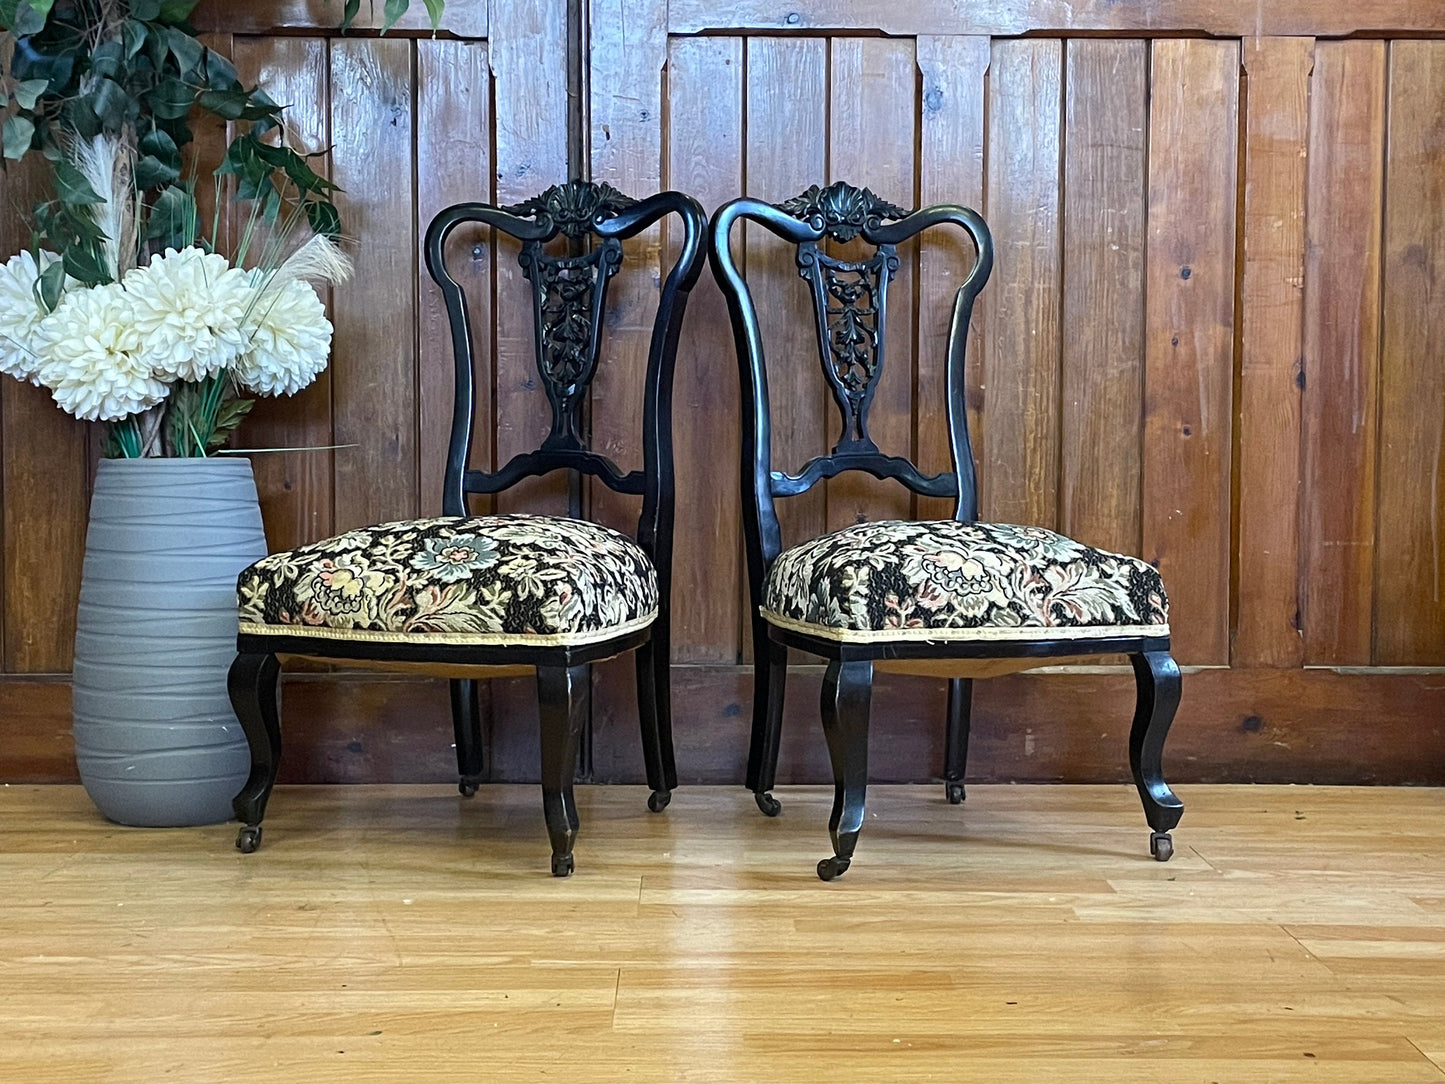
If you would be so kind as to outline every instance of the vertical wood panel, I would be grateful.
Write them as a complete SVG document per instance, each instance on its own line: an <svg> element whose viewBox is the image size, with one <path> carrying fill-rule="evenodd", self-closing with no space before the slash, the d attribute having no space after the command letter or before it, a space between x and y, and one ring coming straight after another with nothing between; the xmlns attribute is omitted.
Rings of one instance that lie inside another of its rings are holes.
<svg viewBox="0 0 1445 1084"><path fill-rule="evenodd" d="M89 455L88 426L61 411L46 390L4 376L0 399L0 499L3 522L3 670L12 673L60 672L70 669L88 508L87 480ZM37 160L23 165L10 164L0 179L0 237L3 259L30 245L30 213L37 200L49 197L48 168Z"/></svg>
<svg viewBox="0 0 1445 1084"><path fill-rule="evenodd" d="M912 41L857 37L831 40L831 106L829 122L829 182L840 180L871 189L886 200L906 208L913 206L917 68ZM877 385L869 418L870 434L885 454L912 456L913 326L916 246L910 244L899 251L900 265L887 294L888 315L883 373ZM911 493L896 482L880 482L855 472L827 482L827 528L838 529L858 522L911 518ZM842 425L830 398L828 446Z"/></svg>
<svg viewBox="0 0 1445 1084"><path fill-rule="evenodd" d="M331 145L328 75L328 43L322 38L236 38L234 60L242 81L261 85L272 98L286 107L288 139L307 154L325 150ZM269 547L275 552L331 535L333 524L334 455L332 451L261 452L252 456ZM312 385L293 396L260 399L238 432L237 446L257 448L323 448L332 444L332 384L336 355ZM313 160L313 168L324 175L330 171L325 158ZM344 220L343 227L351 232L355 225ZM329 301L331 291L324 290L321 297Z"/></svg>
<svg viewBox="0 0 1445 1084"><path fill-rule="evenodd" d="M1239 391L1237 613L1232 657L1236 665L1298 667L1304 658L1300 632L1299 539L1301 476L1301 377L1303 361L1303 295L1309 82L1314 43L1312 38L1260 38L1244 42L1243 57L1247 78L1243 250L1240 321L1242 325Z"/></svg>
<svg viewBox="0 0 1445 1084"><path fill-rule="evenodd" d="M496 201L502 205L517 203L568 180L566 0L541 0L525 4L499 4L492 13L490 55L494 80ZM496 463L500 466L517 454L537 449L548 431L550 411L535 368L530 290L516 259L521 248L510 239L497 238L495 266ZM560 474L525 482L496 498L500 510L565 514L568 510L568 480Z"/></svg>
<svg viewBox="0 0 1445 1084"><path fill-rule="evenodd" d="M680 513L675 533L672 629L674 659L701 662L734 663L739 656L743 590L740 554L740 500L737 474L740 452L738 372L725 304L710 274L704 273L691 297L677 355L676 406L676 458ZM709 213L743 190L743 41L738 38L703 37L672 40L668 62L668 129L665 184L698 198ZM670 259L681 236L674 229Z"/></svg>
<svg viewBox="0 0 1445 1084"><path fill-rule="evenodd" d="M1318 42L1312 83L1305 280L1305 386L1303 400L1304 515L1302 521L1303 615L1306 664L1367 665L1371 659L1374 557L1377 384L1379 320L1379 261L1383 173L1385 46L1377 41Z"/></svg>
<svg viewBox="0 0 1445 1084"><path fill-rule="evenodd" d="M1061 530L1088 544L1134 555L1140 551L1140 431L1143 370L1145 187L1148 96L1148 43L1090 39L1067 42L1064 191L1062 392L1060 428L1062 445Z"/></svg>
<svg viewBox="0 0 1445 1084"><path fill-rule="evenodd" d="M590 7L590 162L592 179L639 199L661 189L662 149L662 71L667 58L666 0L594 0ZM609 289L607 322L601 359L591 392L592 447L627 470L642 466L640 441L648 350L660 290L661 226L655 226L625 245L624 263ZM597 520L631 535L636 533L640 500L613 493L600 483L592 484L591 512Z"/></svg>
<svg viewBox="0 0 1445 1084"><path fill-rule="evenodd" d="M568 179L566 0L538 0L532 3L497 4L491 15L489 53L492 66L495 110L495 199L502 204L516 203ZM538 381L534 356L530 289L517 262L518 245L497 238L494 273L496 464L503 465L515 454L538 448L547 431L550 412ZM492 681L494 711L489 771L493 779L536 779L539 759L535 682L529 678ZM568 511L567 479L560 474L519 485L497 499L499 510L559 513Z"/></svg>
<svg viewBox="0 0 1445 1084"><path fill-rule="evenodd" d="M455 363L446 308L440 289L426 272L421 253L427 226L438 212L456 203L491 200L490 75L486 44L427 39L417 43L417 180L419 368L418 395L419 500L422 516L440 515L455 385ZM473 334L475 402L471 467L491 469L493 432L491 335L492 249L491 230L465 224L455 230L445 251L449 272L465 291ZM474 498L474 508L484 508L484 502Z"/></svg>
<svg viewBox="0 0 1445 1084"><path fill-rule="evenodd" d="M1056 523L1059 441L1060 196L1061 43L1053 38L995 41L989 75L989 131L987 205L997 258L990 290L984 367L986 414L982 476L980 480L982 515L989 520L1053 527Z"/></svg>
<svg viewBox="0 0 1445 1084"><path fill-rule="evenodd" d="M827 179L827 44L822 39L752 38L747 40L746 193L769 202L779 202ZM774 469L796 472L807 459L830 448L831 419L825 414L826 390L817 359L818 345L805 285L798 276L793 249L754 226L746 229L746 265L767 360L772 419ZM821 486L804 495L778 501L785 547L823 533L826 526L824 492Z"/></svg>
<svg viewBox="0 0 1445 1084"><path fill-rule="evenodd" d="M1143 456L1143 555L1159 567L1171 596L1171 629L1177 654L1185 663L1222 664L1228 661L1231 512L1230 473L1235 246L1236 162L1239 44L1193 39L1157 41L1153 47L1146 287L1145 437Z"/></svg>
<svg viewBox="0 0 1445 1084"><path fill-rule="evenodd" d="M333 178L342 190L335 197L343 224L359 238L354 279L333 291L337 330L332 384L335 442L354 446L338 450L335 459L335 525L338 530L415 516L418 510L416 436L416 258L413 168L413 45L405 40L347 38L331 42L332 130L347 135L333 144Z"/></svg>
<svg viewBox="0 0 1445 1084"><path fill-rule="evenodd" d="M1383 341L1380 376L1380 440L1375 657L1376 664L1445 665L1445 536L1445 365L1441 352L1445 339L1445 42L1399 41L1390 43L1387 180L1384 235Z"/></svg>
<svg viewBox="0 0 1445 1084"><path fill-rule="evenodd" d="M922 81L919 163L919 204L925 206L936 203L958 203L983 211L985 86L990 57L990 40L981 36L919 36L915 47ZM916 400L916 461L926 474L953 469L947 421L946 356L953 299L974 258L973 246L966 236L931 233L920 244ZM975 459L983 451L983 329L990 288L975 303L966 349L968 418ZM920 497L916 505L919 518L951 518L955 507L952 500Z"/></svg>

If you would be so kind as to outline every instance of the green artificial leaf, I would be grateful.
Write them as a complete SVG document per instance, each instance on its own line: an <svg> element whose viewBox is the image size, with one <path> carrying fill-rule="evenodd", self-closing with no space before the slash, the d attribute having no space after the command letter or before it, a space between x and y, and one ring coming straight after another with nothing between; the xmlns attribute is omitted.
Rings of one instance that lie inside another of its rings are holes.
<svg viewBox="0 0 1445 1084"><path fill-rule="evenodd" d="M162 6L161 0L129 0L130 16L135 19L150 22L160 17Z"/></svg>
<svg viewBox="0 0 1445 1084"><path fill-rule="evenodd" d="M181 119L188 115L196 100L194 91L177 79L166 79L148 93L147 97L152 112L158 117L164 119Z"/></svg>
<svg viewBox="0 0 1445 1084"><path fill-rule="evenodd" d="M30 79L18 83L13 93L16 101L23 110L34 110L39 98L49 87L49 79Z"/></svg>
<svg viewBox="0 0 1445 1084"><path fill-rule="evenodd" d="M47 313L53 311L58 304L64 287L66 272L62 261L56 261L38 277L36 284L36 292Z"/></svg>
<svg viewBox="0 0 1445 1084"><path fill-rule="evenodd" d="M147 24L134 19L129 19L124 23L122 37L126 60L132 60L145 44L148 32Z"/></svg>
<svg viewBox="0 0 1445 1084"><path fill-rule="evenodd" d="M3 157L9 160L19 160L30 150L35 132L35 124L25 116L17 114L6 119L3 128Z"/></svg>
<svg viewBox="0 0 1445 1084"><path fill-rule="evenodd" d="M187 32L173 25L166 30L166 39L169 50L175 57L180 69L184 73L189 73L199 68L205 56L206 48Z"/></svg>
<svg viewBox="0 0 1445 1084"><path fill-rule="evenodd" d="M359 12L360 4L361 0L346 0L343 11L343 17L341 27L343 31L349 29Z"/></svg>
<svg viewBox="0 0 1445 1084"><path fill-rule="evenodd" d="M3 0L0 4L0 28L11 31L18 37L25 37L36 34L44 29L51 4L45 2L43 11L38 9L32 0Z"/></svg>
<svg viewBox="0 0 1445 1084"><path fill-rule="evenodd" d="M89 97L91 108L95 115L107 129L119 130L127 121L132 101L118 83L108 77L99 80L93 93Z"/></svg>
<svg viewBox="0 0 1445 1084"><path fill-rule="evenodd" d="M440 22L444 9L445 4L444 0L424 0L429 15L433 31L439 29Z"/></svg>
<svg viewBox="0 0 1445 1084"><path fill-rule="evenodd" d="M339 214L332 203L315 200L308 200L304 204L308 222L314 232L334 239L340 235L341 229Z"/></svg>
<svg viewBox="0 0 1445 1084"><path fill-rule="evenodd" d="M224 401L217 412L214 430L208 445L208 451L224 446L254 405L254 400L237 398L233 398Z"/></svg>
<svg viewBox="0 0 1445 1084"><path fill-rule="evenodd" d="M137 189L144 191L174 183L179 179L180 173L179 169L151 155L144 155L135 166L134 182Z"/></svg>
<svg viewBox="0 0 1445 1084"><path fill-rule="evenodd" d="M140 147L142 151L178 168L180 163L179 149L175 140L168 132L160 128L154 128L140 139Z"/></svg>
<svg viewBox="0 0 1445 1084"><path fill-rule="evenodd" d="M162 191L155 201L146 224L146 240L168 239L173 240L183 238L188 233L194 235L197 213L193 196L183 188L173 184Z"/></svg>
<svg viewBox="0 0 1445 1084"><path fill-rule="evenodd" d="M66 246L62 255L66 274L87 286L100 285L111 281L111 275L103 253L98 245L83 245L76 242Z"/></svg>
<svg viewBox="0 0 1445 1084"><path fill-rule="evenodd" d="M200 106L226 120L237 120L242 118L246 105L246 94L237 90L207 90L201 92L198 99Z"/></svg>
<svg viewBox="0 0 1445 1084"><path fill-rule="evenodd" d="M198 4L199 0L163 0L160 6L159 21L169 24L177 24L186 22Z"/></svg>
<svg viewBox="0 0 1445 1084"><path fill-rule="evenodd" d="M229 60L209 47L205 52L206 83L214 90L240 90L240 82L236 70Z"/></svg>
<svg viewBox="0 0 1445 1084"><path fill-rule="evenodd" d="M384 10L384 22L382 30L383 35L390 30L395 24L406 12L409 6L409 0L386 0Z"/></svg>
<svg viewBox="0 0 1445 1084"><path fill-rule="evenodd" d="M113 79L122 72L124 58L123 44L119 41L106 41L96 46L92 51L90 56L92 73Z"/></svg>
<svg viewBox="0 0 1445 1084"><path fill-rule="evenodd" d="M56 187L57 193L63 203L74 206L87 206L101 203L102 199L93 189L84 176L68 159L61 158L55 165Z"/></svg>

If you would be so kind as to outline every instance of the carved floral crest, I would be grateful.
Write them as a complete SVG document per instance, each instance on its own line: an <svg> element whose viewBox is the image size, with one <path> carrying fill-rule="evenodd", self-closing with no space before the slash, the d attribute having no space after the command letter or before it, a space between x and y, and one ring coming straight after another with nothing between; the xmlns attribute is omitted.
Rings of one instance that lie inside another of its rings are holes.
<svg viewBox="0 0 1445 1084"><path fill-rule="evenodd" d="M777 205L779 210L803 220L840 242L850 241L866 227L876 227L884 219L898 219L906 216L909 212L884 200L867 188L859 189L839 180L823 189L815 184L799 195Z"/></svg>
<svg viewBox="0 0 1445 1084"><path fill-rule="evenodd" d="M520 203L502 208L510 214L527 217L548 217L560 232L574 238L584 235L597 223L613 217L638 202L608 184L574 180L562 185L554 185L537 196Z"/></svg>

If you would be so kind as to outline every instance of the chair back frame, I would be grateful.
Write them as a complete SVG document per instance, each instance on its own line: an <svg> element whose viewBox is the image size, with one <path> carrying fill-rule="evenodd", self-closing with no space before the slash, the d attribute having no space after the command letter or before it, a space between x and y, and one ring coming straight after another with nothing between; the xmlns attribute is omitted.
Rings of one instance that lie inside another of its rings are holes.
<svg viewBox="0 0 1445 1084"><path fill-rule="evenodd" d="M675 494L672 403L676 350L687 297L702 272L706 216L693 198L670 190L637 201L605 183L571 181L518 204L502 207L481 203L462 203L440 211L427 229L424 250L427 269L442 291L449 318L455 364L455 394L443 494L444 515L467 516L469 494L495 494L526 478L564 469L597 478L612 491L644 497L637 538L661 573L670 563ZM515 455L495 472L468 469L475 407L474 340L464 290L447 268L444 249L455 228L469 222L490 226L522 242L519 263L532 291L534 362L552 412L550 430L539 448ZM642 468L625 473L612 460L588 447L582 412L601 354L608 284L623 263L622 243L672 213L681 218L684 236L662 286L648 354L643 411ZM570 241L567 255L551 255L545 246L561 235Z"/></svg>
<svg viewBox="0 0 1445 1084"><path fill-rule="evenodd" d="M977 488L966 413L966 340L973 306L993 267L993 244L987 225L975 210L953 205L933 205L909 213L868 191L837 181L825 188L816 187L777 205L750 198L735 199L716 211L711 227L709 251L713 272L728 304L744 392L742 464L744 525L755 607L769 567L783 549L775 498L802 494L821 481L852 470L899 481L915 494L955 498L955 520L968 523L977 519ZM964 229L977 249L974 263L955 295L947 344L946 409L953 471L925 476L908 457L885 454L869 436L868 412L885 365L887 289L899 265L897 246L930 228L947 224ZM741 220L753 221L796 247L798 273L809 284L821 367L841 416L842 433L830 453L809 459L796 475L772 470L771 421L765 351L750 288L731 252L733 226ZM870 257L852 262L834 258L818 247L826 238L844 244L858 236L875 250Z"/></svg>

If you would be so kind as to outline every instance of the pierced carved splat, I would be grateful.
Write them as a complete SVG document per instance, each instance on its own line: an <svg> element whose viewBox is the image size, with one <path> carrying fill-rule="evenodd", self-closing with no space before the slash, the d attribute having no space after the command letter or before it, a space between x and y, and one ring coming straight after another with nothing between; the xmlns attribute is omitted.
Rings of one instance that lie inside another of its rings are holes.
<svg viewBox="0 0 1445 1084"><path fill-rule="evenodd" d="M863 261L840 261L820 252L814 242L800 244L797 257L798 272L810 285L816 320L820 362L843 418L843 431L834 451L877 451L868 431L867 412L883 368L885 337L887 288L900 265L894 246L880 246L872 257Z"/></svg>
<svg viewBox="0 0 1445 1084"><path fill-rule="evenodd" d="M597 224L613 217L638 202L608 184L574 180L562 185L554 185L538 195L521 203L502 208L507 212L518 216L549 220L558 231L573 239L585 236Z"/></svg>
<svg viewBox="0 0 1445 1084"><path fill-rule="evenodd" d="M878 227L884 219L905 218L909 212L881 198L866 187L861 189L840 181L824 187L813 185L803 193L775 206L784 213L808 222L815 229L840 242L849 242L865 229Z"/></svg>
<svg viewBox="0 0 1445 1084"><path fill-rule="evenodd" d="M608 282L621 266L623 252L616 238L608 238L587 254L561 257L549 255L537 240L525 243L520 259L523 272L533 287L536 366L553 411L552 429L543 447L584 447L579 414L598 361Z"/></svg>

